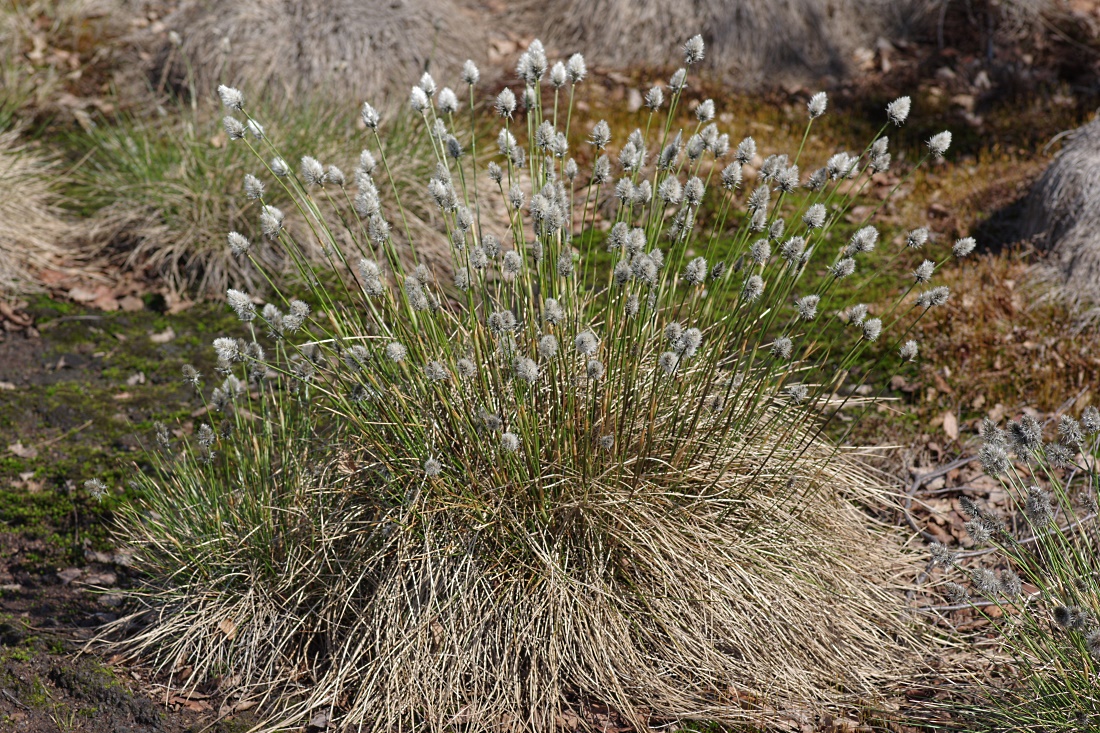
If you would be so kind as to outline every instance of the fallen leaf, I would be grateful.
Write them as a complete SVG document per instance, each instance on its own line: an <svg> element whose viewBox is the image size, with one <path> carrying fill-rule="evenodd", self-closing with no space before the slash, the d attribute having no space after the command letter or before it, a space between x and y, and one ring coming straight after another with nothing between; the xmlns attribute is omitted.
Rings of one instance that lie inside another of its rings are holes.
<svg viewBox="0 0 1100 733"><path fill-rule="evenodd" d="M959 436L959 430L957 418L954 413L949 411L944 413L943 418L943 428L948 437L952 440L957 440Z"/></svg>
<svg viewBox="0 0 1100 733"><path fill-rule="evenodd" d="M142 299L132 295L128 295L121 298L118 302L123 311L134 312L144 310L145 306L144 302Z"/></svg>
<svg viewBox="0 0 1100 733"><path fill-rule="evenodd" d="M68 568L58 572L57 574L63 585L68 585L76 579L83 575L84 571L78 568Z"/></svg>
<svg viewBox="0 0 1100 733"><path fill-rule="evenodd" d="M231 618L226 618L219 622L217 628L229 639L234 639L237 629L235 622Z"/></svg>
<svg viewBox="0 0 1100 733"><path fill-rule="evenodd" d="M33 459L37 457L38 451L34 446L23 446L21 442L17 442L8 446L8 450L12 453L21 458L28 459Z"/></svg>
<svg viewBox="0 0 1100 733"><path fill-rule="evenodd" d="M0 381L0 390L15 390L17 386L13 383L4 381Z"/></svg>
<svg viewBox="0 0 1100 733"><path fill-rule="evenodd" d="M176 336L173 329L169 326L165 331L158 333L152 333L149 337L152 342L158 344L163 344L173 340Z"/></svg>
<svg viewBox="0 0 1100 733"><path fill-rule="evenodd" d="M193 712L204 712L211 709L210 705L202 701L191 700L174 694L169 700L169 704L179 705L184 707Z"/></svg>
<svg viewBox="0 0 1100 733"><path fill-rule="evenodd" d="M68 291L68 295L71 300L78 302L90 302L96 299L98 296L98 292L82 287L74 287Z"/></svg>

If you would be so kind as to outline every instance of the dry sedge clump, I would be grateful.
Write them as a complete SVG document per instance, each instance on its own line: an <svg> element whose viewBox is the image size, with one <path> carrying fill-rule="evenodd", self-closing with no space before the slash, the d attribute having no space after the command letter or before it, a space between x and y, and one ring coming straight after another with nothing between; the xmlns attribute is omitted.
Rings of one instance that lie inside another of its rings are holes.
<svg viewBox="0 0 1100 733"><path fill-rule="evenodd" d="M567 0L549 5L527 1L520 4L522 16L556 45L564 48L577 47L594 49L593 59L601 64L624 67L674 61L671 48L667 58L653 59L654 49L663 48L669 34L687 36L702 27L707 44L703 54L685 48L684 61L711 69L739 86L773 84L784 78L816 78L826 74L842 75L850 69L852 54L859 46L871 46L879 35L892 36L897 19L910 14L912 2L901 3L890 0L790 0L780 3L752 0L733 3L720 0L687 3L658 0ZM607 39L623 39L611 44Z"/></svg>
<svg viewBox="0 0 1100 733"><path fill-rule="evenodd" d="M37 273L46 267L59 268L66 254L63 243L69 236L71 225L64 219L58 206L55 189L58 173L53 165L19 140L18 131L13 130L0 134L0 187L5 192L0 198L0 277L0 296L10 296L37 290Z"/></svg>
<svg viewBox="0 0 1100 733"><path fill-rule="evenodd" d="M291 1L239 0L229 3L186 0L162 21L174 34L152 36L147 42L156 51L150 75L203 95L222 82L238 85L254 96L287 96L336 100L379 97L401 90L403 80L420 74L427 66L460 70L463 60L471 56L480 61L489 39L476 9L456 0L405 0L397 5L390 0L333 0L307 4Z"/></svg>
<svg viewBox="0 0 1100 733"><path fill-rule="evenodd" d="M1100 122L1092 122L1076 130L1065 146L1036 183L1030 192L1021 235L1034 238L1049 253L1047 266L1039 272L1043 278L1056 284L1060 292L1081 308L1086 321L1093 322L1100 318L1100 211L1096 204L1100 191Z"/></svg>
<svg viewBox="0 0 1100 733"><path fill-rule="evenodd" d="M830 240L830 229L853 209L852 191L881 166L887 140L833 162L802 178L799 156L772 154L743 191L741 166L755 157L756 140L737 143L697 115L680 131L687 72L677 72L624 134L574 113L574 88L586 75L583 57L552 61L536 40L517 61L518 87L481 108L497 131L482 140L465 124L483 99L471 64L451 84L424 73L407 95L414 120L431 135L430 171L417 190L395 191L385 176L390 118L368 103L360 109L368 155L346 173L350 213L331 198L331 174L308 159L291 165L273 141L244 133L228 144L256 152L255 218L263 217L267 240L297 265L312 308L281 288L262 307L250 291L228 293L244 334L217 338L218 368L206 402L225 428L166 449L124 525L150 584L134 593L146 609L116 624L121 647L166 669L193 668L187 687L218 676L227 694L261 699L271 727L298 725L323 711L338 726L376 730L549 730L593 703L607 704L638 728L670 718L766 723L867 701L912 663L920 646L905 624L899 581L912 566L899 536L868 523L860 505L880 505L886 494L852 457L822 437L844 404L835 398L855 363L889 371L917 353L905 334L950 295L942 286L919 292L911 277L892 284L897 302L883 314L860 313L861 331L821 328L848 308L836 274L809 285L808 268L825 274L847 257L875 273L874 258L887 253L867 219L851 243ZM448 241L453 279L419 261L419 241L400 214L417 200L430 202ZM260 125L247 94L222 88L230 130ZM284 226L281 212L306 211L313 240ZM331 252L324 272L301 256L308 246ZM694 38L682 50L695 63L708 51ZM812 98L808 125L828 109L824 97ZM502 227L483 214L495 204L509 212ZM595 223L601 210L612 220L606 237ZM234 238L227 245L250 259L253 251ZM356 253L332 243L349 236ZM834 356L831 369L809 357Z"/></svg>

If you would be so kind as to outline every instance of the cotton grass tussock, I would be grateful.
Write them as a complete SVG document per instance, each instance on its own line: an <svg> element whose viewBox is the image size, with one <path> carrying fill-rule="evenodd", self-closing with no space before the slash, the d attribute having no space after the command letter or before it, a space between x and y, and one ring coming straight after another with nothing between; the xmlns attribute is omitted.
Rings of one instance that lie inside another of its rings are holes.
<svg viewBox="0 0 1100 733"><path fill-rule="evenodd" d="M1065 721L1100 716L1100 706L1094 697L1096 652L1100 650L1100 580L1094 563L1098 551L1096 498L1100 434L1084 426L1097 413L1092 406L1081 412L1079 420L1068 414L1046 427L1028 413L1002 427L987 418L982 425L983 444L978 455L987 474L996 478L1010 499L1011 522L964 498L960 504L970 518L965 527L976 544L986 545L982 567L970 571L969 593L948 593L948 603L981 602L978 610L988 621L998 655L1013 666L1014 674L999 681L982 681L973 703L960 708L965 720L987 727L1032 731L1066 729ZM958 556L942 545L932 547L933 561L951 574ZM979 610L994 605L1000 613ZM1047 442L1047 434L1057 437Z"/></svg>
<svg viewBox="0 0 1100 733"><path fill-rule="evenodd" d="M451 273L450 245L434 210L415 198L398 207L391 193L423 185L422 177L430 168L432 140L420 135L389 135L386 142L386 166L377 165L378 141L369 132L352 150L347 148L348 133L366 116L377 126L383 119L377 110L338 109L329 103L314 105L308 96L287 104L260 96L232 115L247 131L218 148L208 142L221 118L209 119L202 109L159 121L125 117L118 124L97 126L83 133L93 155L73 172L74 188L97 212L75 241L82 256L106 259L123 270L164 281L170 288L221 297L230 286L258 293L271 292L264 273L285 277L306 263L321 272L328 271L330 254L354 260L361 255L354 241L361 228L388 234L402 241L406 265L425 260L448 278ZM268 203L284 212L283 226L293 235L298 249L294 253L263 235L260 213ZM255 118L279 115L283 149L276 151L268 138L254 136L262 126ZM317 210L287 205L287 189L318 187ZM315 216L340 216L355 226L325 233L312 225ZM246 257L237 255L223 244L230 228L253 243ZM493 201L479 211L482 220L506 228L507 214ZM389 121L398 126L409 114L403 111L390 111ZM415 259L406 244L411 240L417 246Z"/></svg>
<svg viewBox="0 0 1100 733"><path fill-rule="evenodd" d="M301 265L303 295L278 288L258 311L244 290L229 296L249 339L221 335L214 343L224 384L213 394L233 433L189 446L147 478L146 504L132 506L128 526L151 585L136 593L148 610L116 625L145 624L119 644L163 667L191 659L197 681L218 673L261 700L270 727L298 725L321 707L341 726L388 730L497 729L548 730L582 698L600 699L637 727L679 717L768 725L795 709L833 710L868 695L908 666L919 643L902 620L899 581L913 560L893 533L868 526L861 505L881 506L886 496L856 460L821 437L836 409L823 410L856 362L896 364L901 338L927 312L902 290L888 320L860 318L863 336L836 348L842 369L825 368L814 342L821 323L846 309L827 280L812 291L801 278L808 268L873 264L877 231L865 225L855 247L829 241L820 201L850 203L839 182L870 175L865 155L847 157L820 190L783 186L784 174L797 179L797 157L775 154L750 206L736 185L707 185L728 163L720 130L702 130L661 160L689 76L677 71L655 121L621 137L581 119L567 91L584 77L571 61L563 85L545 48L533 42L516 65L527 103L503 94L485 100L486 139L472 139L463 113L441 115L435 77L406 88L432 149L420 185L403 190L373 182L386 166L387 119L372 117L364 137L379 156L355 167L359 221L325 207L334 190L318 158L274 181L262 200L268 242L296 255L302 245L283 212L305 211L325 251L330 274ZM422 205L444 233L459 288L406 249L405 222L385 214L388 195L400 197L399 212ZM599 153L590 169L567 174L567 150L591 143ZM505 225L477 215L495 204L510 212ZM450 138L493 156L449 154ZM285 156L265 137L256 162ZM206 621L228 617L237 624L232 637ZM594 225L597 210L612 212L606 237ZM712 248L719 234L731 241L724 255ZM755 141L745 140L737 155L755 154Z"/></svg>

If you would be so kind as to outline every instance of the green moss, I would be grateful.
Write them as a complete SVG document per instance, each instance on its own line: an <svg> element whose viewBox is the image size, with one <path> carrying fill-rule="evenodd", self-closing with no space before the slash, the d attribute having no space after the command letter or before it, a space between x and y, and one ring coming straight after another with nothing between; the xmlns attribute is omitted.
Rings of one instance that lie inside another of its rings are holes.
<svg viewBox="0 0 1100 733"><path fill-rule="evenodd" d="M194 363L204 374L214 374L215 358L209 346L216 334L242 335L242 326L223 304L205 304L173 316L144 311L106 313L36 298L27 308L36 315L44 346L39 368L28 373L30 383L0 392L0 531L19 532L45 541L50 558L40 553L20 560L33 565L64 561L82 562L84 539L104 550L110 543L109 528L114 510L134 492L127 486L135 468L146 463L144 457L156 420L175 425L189 421L198 403L193 390L182 382L179 374L184 363ZM84 481L95 476L113 489L102 502L93 500L83 489ZM19 457L4 450L15 442L38 451L35 457ZM155 343L148 336L171 328L177 337L165 343ZM130 377L144 374L144 383L127 384ZM63 356L71 368L54 369Z"/></svg>

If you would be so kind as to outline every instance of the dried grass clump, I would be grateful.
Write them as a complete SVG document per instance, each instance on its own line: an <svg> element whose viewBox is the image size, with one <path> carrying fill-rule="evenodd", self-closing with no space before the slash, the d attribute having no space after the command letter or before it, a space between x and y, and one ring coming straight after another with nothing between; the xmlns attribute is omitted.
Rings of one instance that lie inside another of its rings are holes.
<svg viewBox="0 0 1100 733"><path fill-rule="evenodd" d="M456 0L332 0L304 3L293 0L240 0L233 2L184 1L177 10L164 18L164 26L178 33L181 42L178 47L163 35L149 41L156 47L151 75L158 84L166 82L179 89L201 90L204 95L221 83L236 84L257 97L325 97L331 100L381 99L388 93L405 91L394 81L416 77L429 67L454 68L467 58L483 59L488 38L482 14Z"/></svg>
<svg viewBox="0 0 1100 733"><path fill-rule="evenodd" d="M568 465L543 465L546 477L557 476L552 507L545 516L522 485L500 485L488 464L468 484L439 481L387 484L380 456L348 435L329 443L278 427L296 419L265 413L225 449L238 472L180 473L150 489L150 514L133 514L140 566L167 584L143 597L151 610L119 624L133 634L121 648L177 675L180 688L220 675L228 696L277 702L283 725L325 713L341 723L371 730L446 730L461 724L472 730L545 730L586 713L589 703L606 704L637 726L667 719L755 720L808 719L816 712L878 699L882 687L912 668L913 631L899 612L898 596L913 566L887 528L871 529L857 502L881 507L886 492L854 459L831 457L823 445L804 453L788 449L786 423L769 409L748 426L742 458L727 466L728 454L703 448L691 467L655 472L636 486L617 476L611 459L585 480ZM661 409L653 427L666 432L678 418L676 409ZM793 481L785 464L809 472ZM667 455L672 446L654 446L654 455ZM466 460L483 460L472 445Z"/></svg>
<svg viewBox="0 0 1100 733"><path fill-rule="evenodd" d="M55 165L20 140L17 129L0 133L0 188L3 192L0 201L0 296L12 296L41 289L36 280L37 271L50 267L58 267L60 258L66 254L64 244L71 231L71 225L63 216L57 204L56 186L59 174Z"/></svg>
<svg viewBox="0 0 1100 733"><path fill-rule="evenodd" d="M259 204L240 196L245 174L264 176L272 155L258 161L244 146L229 145L219 119L209 114L182 109L168 116L147 119L123 118L118 124L94 126L80 143L93 152L74 173L73 200L89 216L79 234L78 248L88 256L104 260L176 290L219 297L231 286L260 292L268 286L257 265L280 277L294 268L284 249L263 239L259 224ZM353 114L331 114L329 104L299 102L278 106L279 123L270 130L288 143L283 153L292 168L306 152L349 171L355 167L355 138L363 134L355 129ZM422 162L429 141L415 130L403 135L399 129L386 143L393 161L392 171L399 191L417 186L427 170ZM439 231L434 210L414 203L404 213L424 259L447 273L450 261L446 238ZM303 247L302 257L315 264L325 263L325 254L311 235L306 218L294 209L287 209L287 225ZM228 231L239 231L255 243L252 260L233 256L225 241ZM347 209L349 200L337 190L331 195ZM346 236L333 244L353 248ZM392 217L398 217L395 208L388 204ZM360 147L373 148L365 139Z"/></svg>
<svg viewBox="0 0 1100 733"><path fill-rule="evenodd" d="M667 37L688 37L701 27L708 45L705 66L723 79L746 89L765 83L772 85L791 79L818 79L827 75L842 77L848 69L854 49L872 44L879 35L888 35L907 4L883 0L700 0L696 2L668 2L664 0L565 0L547 5L536 0L522 0L518 6L536 29L558 47L592 49L591 59L599 64L616 67L676 64L675 51L669 48L665 58L654 51L667 48Z"/></svg>
<svg viewBox="0 0 1100 733"><path fill-rule="evenodd" d="M1040 278L1054 285L1060 295L1079 308L1087 322L1100 318L1100 122L1094 121L1074 131L1062 149L1033 187L1028 198L1022 225L1022 236L1033 238L1039 247L1049 252L1048 260L1038 273Z"/></svg>

